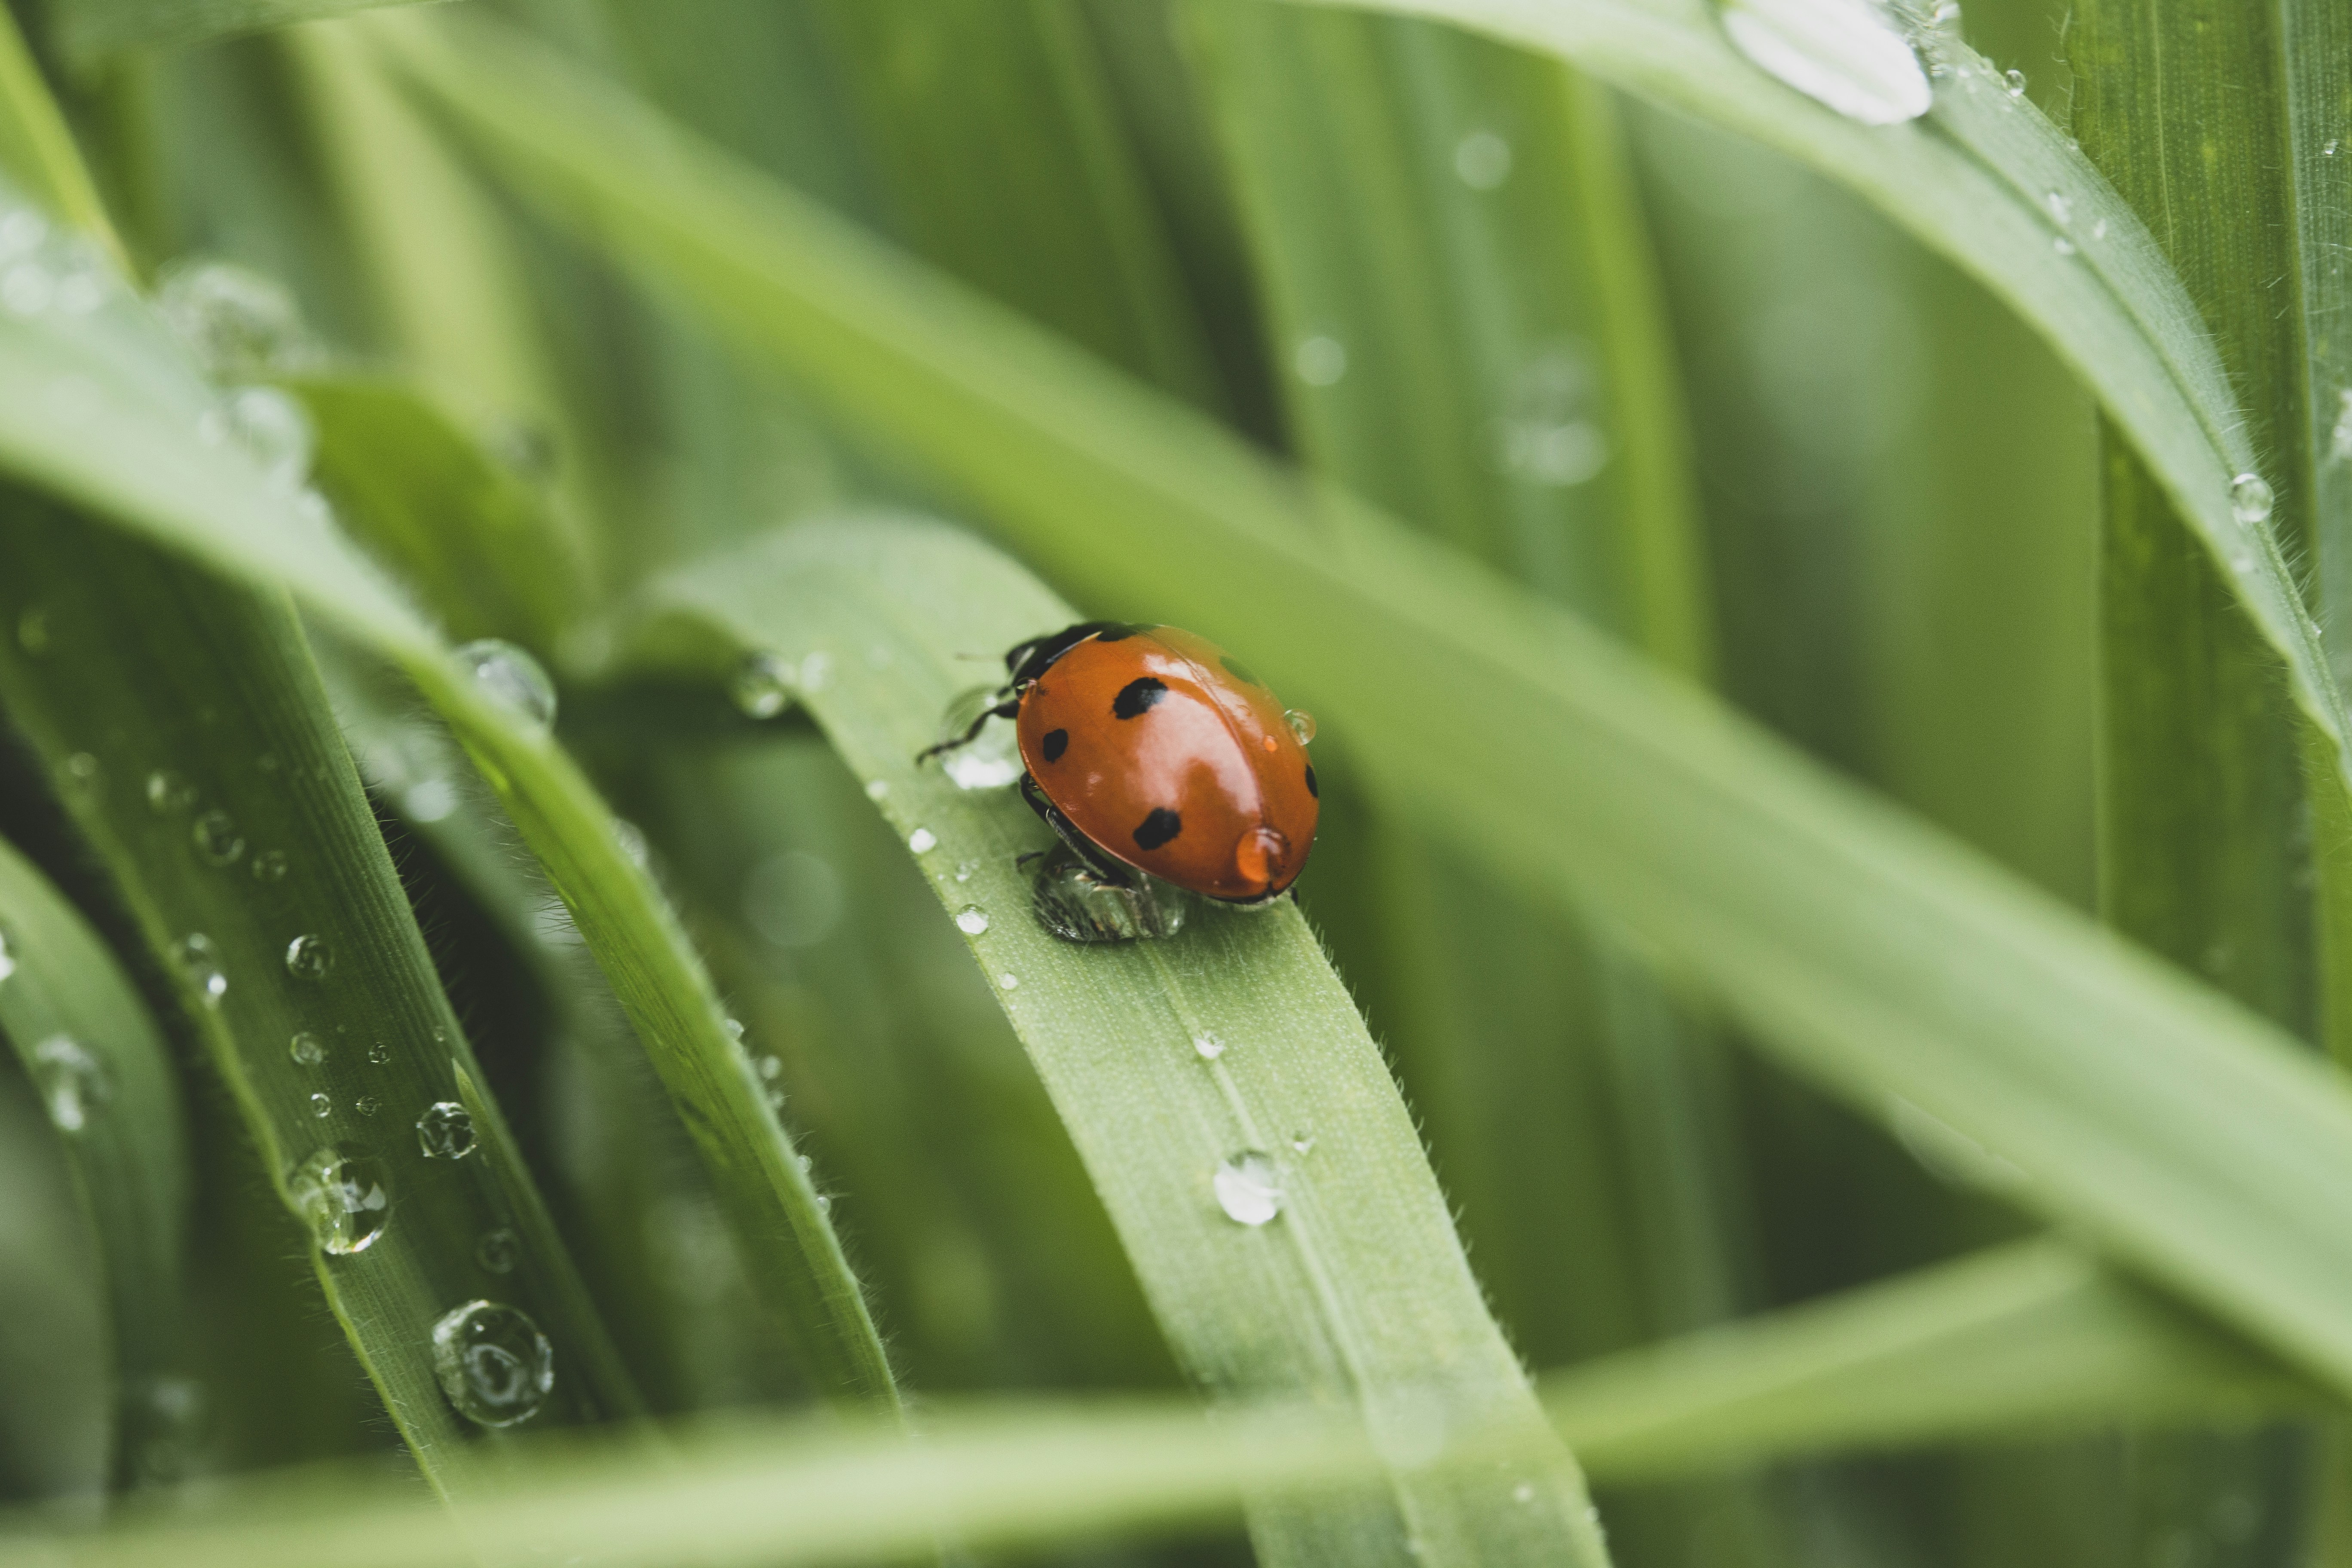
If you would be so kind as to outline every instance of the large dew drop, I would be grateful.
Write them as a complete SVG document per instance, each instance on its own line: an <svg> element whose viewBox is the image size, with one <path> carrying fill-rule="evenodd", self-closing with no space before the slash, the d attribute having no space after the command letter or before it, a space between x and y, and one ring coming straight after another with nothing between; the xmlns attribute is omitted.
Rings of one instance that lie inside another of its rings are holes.
<svg viewBox="0 0 2352 1568"><path fill-rule="evenodd" d="M315 433L308 414L293 397L274 386L257 385L239 388L227 398L227 417L230 433L260 462L270 485L289 494L301 490L308 479L315 447Z"/></svg>
<svg viewBox="0 0 2352 1568"><path fill-rule="evenodd" d="M551 728L556 716L557 698L553 683L537 659L525 650L502 639L486 638L466 644L457 650L457 660L471 673L478 686L493 700L539 731Z"/></svg>
<svg viewBox="0 0 2352 1568"><path fill-rule="evenodd" d="M340 1256L362 1252L381 1236L388 1221L390 1199L382 1166L371 1157L345 1157L341 1151L331 1145L318 1150L289 1176L288 1187L296 1211L324 1251Z"/></svg>
<svg viewBox="0 0 2352 1568"><path fill-rule="evenodd" d="M1727 0L1720 15L1727 34L1742 54L1775 78L1848 118L1870 125L1894 124L1919 117L1931 107L1932 90L1925 69L1884 8L1871 0Z"/></svg>
<svg viewBox="0 0 2352 1568"><path fill-rule="evenodd" d="M431 1104L415 1123L422 1152L426 1158L461 1159L472 1152L477 1144L476 1130L470 1113L458 1102L446 1101Z"/></svg>
<svg viewBox="0 0 2352 1568"><path fill-rule="evenodd" d="M2252 527L2267 521L2274 510L2274 496L2271 487L2256 474L2249 472L2238 475L2231 481L2230 495L2232 513L2238 522Z"/></svg>
<svg viewBox="0 0 2352 1568"><path fill-rule="evenodd" d="M207 864L217 867L230 866L243 855L247 845L234 820L225 810L214 809L201 814L193 824L192 837L198 854Z"/></svg>
<svg viewBox="0 0 2352 1568"><path fill-rule="evenodd" d="M773 653L762 650L748 654L739 664L730 681L730 694L736 707L748 718L765 721L782 713L791 701L793 667Z"/></svg>
<svg viewBox="0 0 2352 1568"><path fill-rule="evenodd" d="M274 280L242 268L214 261L168 267L160 282L154 304L166 323L215 374L251 375L302 363L314 356L291 295Z"/></svg>
<svg viewBox="0 0 2352 1568"><path fill-rule="evenodd" d="M1142 878L1132 889L1109 883L1076 857L1066 846L1056 845L1040 867L1032 887L1032 906L1037 921L1051 933L1070 942L1095 943L1170 937L1181 931L1187 909L1185 894L1168 884Z"/></svg>
<svg viewBox="0 0 2352 1568"><path fill-rule="evenodd" d="M1233 1221L1254 1227L1266 1225L1281 1212L1284 1197L1274 1165L1265 1153L1249 1150L1221 1163L1212 1183L1220 1209Z"/></svg>
<svg viewBox="0 0 2352 1568"><path fill-rule="evenodd" d="M286 949L285 963L289 973L299 978L316 980L324 978L333 967L334 953L331 945L320 935L306 933L294 938Z"/></svg>
<svg viewBox="0 0 2352 1568"><path fill-rule="evenodd" d="M1024 768L1018 752L1017 731L1013 722L990 713L999 701L999 692L994 687L983 686L965 691L950 705L937 738L940 742L961 742L940 756L942 771L960 789L973 790L1000 787L1017 781ZM980 726L968 742L961 739L976 724Z"/></svg>
<svg viewBox="0 0 2352 1568"><path fill-rule="evenodd" d="M507 1427L527 1420L542 1407L554 1382L552 1348L531 1318L519 1309L478 1299L446 1312L436 1323L432 1335L436 1370L445 1393L457 1411L484 1426Z"/></svg>
<svg viewBox="0 0 2352 1568"><path fill-rule="evenodd" d="M39 1042L34 1048L34 1076L51 1121L61 1131L79 1133L97 1109L110 1097L110 1087L99 1062L84 1047L60 1034Z"/></svg>

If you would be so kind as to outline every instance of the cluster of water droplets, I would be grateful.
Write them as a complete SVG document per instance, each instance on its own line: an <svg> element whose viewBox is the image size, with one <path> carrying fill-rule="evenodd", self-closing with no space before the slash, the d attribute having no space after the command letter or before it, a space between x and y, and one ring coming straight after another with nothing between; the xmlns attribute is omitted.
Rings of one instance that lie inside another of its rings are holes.
<svg viewBox="0 0 2352 1568"><path fill-rule="evenodd" d="M322 357L290 293L276 280L245 268L219 261L177 261L163 272L153 301L164 322L215 377L229 380L248 379L305 368Z"/></svg>
<svg viewBox="0 0 2352 1568"><path fill-rule="evenodd" d="M61 1033L37 1042L33 1050L32 1070L35 1082L52 1123L61 1131L70 1134L82 1131L90 1119L110 1097L110 1083L100 1061L86 1047Z"/></svg>
<svg viewBox="0 0 2352 1568"><path fill-rule="evenodd" d="M97 250L79 237L56 228L43 214L29 206L0 207L0 313L25 321L51 316L76 317L96 312L120 291L113 272Z"/></svg>

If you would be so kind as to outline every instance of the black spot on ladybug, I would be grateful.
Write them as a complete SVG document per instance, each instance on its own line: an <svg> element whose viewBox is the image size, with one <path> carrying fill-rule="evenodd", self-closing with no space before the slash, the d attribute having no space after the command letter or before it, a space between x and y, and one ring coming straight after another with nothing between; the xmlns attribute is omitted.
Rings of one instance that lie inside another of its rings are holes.
<svg viewBox="0 0 2352 1568"><path fill-rule="evenodd" d="M1045 761L1051 763L1058 761L1066 749L1068 742L1068 734L1066 729L1055 729L1045 733L1041 740L1041 749Z"/></svg>
<svg viewBox="0 0 2352 1568"><path fill-rule="evenodd" d="M1168 689L1164 682L1151 677L1141 677L1129 683L1116 696L1112 708L1115 717L1123 720L1130 720L1140 716L1166 695Z"/></svg>
<svg viewBox="0 0 2352 1568"><path fill-rule="evenodd" d="M1156 624L1141 623L1108 623L1097 636L1097 640L1105 643L1116 642L1156 629Z"/></svg>
<svg viewBox="0 0 2352 1568"><path fill-rule="evenodd" d="M1162 807L1152 809L1133 834L1134 841L1146 851L1159 848L1178 836L1181 828L1180 813Z"/></svg>
<svg viewBox="0 0 2352 1568"><path fill-rule="evenodd" d="M1264 687L1265 683L1245 665L1227 655L1220 655L1220 661L1227 672L1246 684Z"/></svg>
<svg viewBox="0 0 2352 1568"><path fill-rule="evenodd" d="M1309 763L1305 770L1305 781L1311 796L1319 798L1319 791L1314 768ZM1052 737L1048 736L1049 750L1048 754L1049 760L1058 752L1051 749Z"/></svg>

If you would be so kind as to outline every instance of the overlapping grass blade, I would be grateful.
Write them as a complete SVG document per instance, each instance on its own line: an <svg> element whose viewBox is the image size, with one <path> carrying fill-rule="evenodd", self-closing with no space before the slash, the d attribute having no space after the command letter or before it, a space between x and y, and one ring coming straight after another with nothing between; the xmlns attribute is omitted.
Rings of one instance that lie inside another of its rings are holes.
<svg viewBox="0 0 2352 1568"><path fill-rule="evenodd" d="M1015 857L1052 842L1009 788L966 792L914 759L971 675L959 653L1013 642L1078 617L1012 563L961 532L873 516L814 524L720 556L648 589L655 645L668 643L687 671L725 679L739 660L763 654L796 672L800 696L916 854L941 902L958 917L1074 1139L1179 1360L1221 1398L1290 1394L1360 1415L1389 1462L1392 1491L1322 1511L1266 1501L1252 1516L1261 1556L1271 1562L1320 1562L1350 1549L1373 1561L1605 1563L1573 1460L1548 1439L1515 1360L1485 1310L1402 1101L1354 1007L1297 910L1286 904L1253 915L1206 907L1176 939L1111 947L1072 945L1045 933L1029 910L1031 877ZM1474 1475L1433 1473L1449 1429L1507 1432L1517 1424L1526 1448L1516 1463ZM1280 1214L1244 1221L1218 1186L1251 1153L1276 1172Z"/></svg>
<svg viewBox="0 0 2352 1568"><path fill-rule="evenodd" d="M186 1391L182 1304L191 1179L180 1087L153 1018L114 956L57 888L13 847L0 840L0 1028L34 1083L57 1129L101 1258L110 1316L115 1401L112 1468L118 1487L164 1474L186 1433L174 1426Z"/></svg>
<svg viewBox="0 0 2352 1568"><path fill-rule="evenodd" d="M1366 757L1455 843L1527 885L1604 909L1715 988L1796 1067L1877 1116L1898 1096L1984 1143L2026 1173L2017 1194L2338 1384L2352 1383L2352 1319L2341 1307L2352 1267L2333 1216L2352 1195L2352 1098L2263 1025L1817 770L1564 617L1522 599L1341 498L1308 495L1226 437L875 247L541 58L470 30L463 55L405 28L391 45L520 187L703 303L751 349L785 359L860 418L912 446L989 507L1007 533L1104 610L1150 613L1227 635L1244 628L1258 668L1338 721ZM2145 439L2179 425L2191 452L2213 453L2160 358L2108 293L2077 279L2089 318L2124 334L2108 370L2133 382L2109 391ZM2141 405L2142 394L2172 400L2164 419Z"/></svg>

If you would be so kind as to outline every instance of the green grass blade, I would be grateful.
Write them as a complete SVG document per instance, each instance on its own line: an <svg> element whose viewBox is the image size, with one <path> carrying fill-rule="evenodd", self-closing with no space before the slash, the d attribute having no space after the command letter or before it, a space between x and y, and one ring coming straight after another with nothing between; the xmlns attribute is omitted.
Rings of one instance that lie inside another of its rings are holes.
<svg viewBox="0 0 2352 1568"><path fill-rule="evenodd" d="M1450 1426L1538 1426L1518 1366L1485 1310L1403 1106L1361 1021L1295 907L1251 914L1203 909L1178 939L1106 948L1065 943L1038 926L1016 856L1051 841L1010 789L967 793L912 760L973 673L960 653L1010 644L1078 617L1016 566L965 534L874 518L815 524L726 555L648 590L667 635L700 638L699 670L722 676L762 650L799 671L801 696L919 859L942 904L957 914L1084 1159L1181 1363L1219 1398L1297 1393L1324 1406L1357 1409L1391 1464L1392 1500L1323 1514L1268 1505L1253 1516L1260 1553L1269 1562L1329 1562L1343 1542L1381 1562L1414 1551L1424 1563L1606 1562L1570 1456L1530 1441L1524 1463L1472 1477L1423 1474ZM1212 1188L1222 1163L1253 1151L1273 1163L1283 1195L1279 1215L1255 1226L1227 1216Z"/></svg>
<svg viewBox="0 0 2352 1568"><path fill-rule="evenodd" d="M130 50L194 43L207 38L262 30L351 14L383 5L440 2L436 0L62 0L49 9L59 47L79 66L94 66L108 57Z"/></svg>
<svg viewBox="0 0 2352 1568"><path fill-rule="evenodd" d="M13 14L0 15L0 165L55 214L106 248L118 266L123 262L122 247L57 102L47 89Z"/></svg>
<svg viewBox="0 0 2352 1568"><path fill-rule="evenodd" d="M1456 845L1524 884L1604 909L1711 984L1790 1062L1878 1118L1897 1096L1982 1142L2025 1172L2015 1198L2080 1226L2103 1247L2339 1384L2352 1384L2352 1327L2341 1284L2352 1272L2334 1216L2352 1195L2352 1100L2261 1023L2096 932L2080 919L1847 787L1595 637L1336 497L1313 497L1227 437L875 247L550 65L470 31L464 58L412 35L399 43L412 68L522 186L698 299L752 349L789 361L861 418L913 446L988 506L1008 533L1105 611L1161 616L1250 646L1256 666L1327 717ZM2118 321L2112 295L2091 289L2083 302L2094 321ZM1465 733L1482 742L1480 766L1457 764Z"/></svg>
<svg viewBox="0 0 2352 1568"><path fill-rule="evenodd" d="M113 1469L118 1487L169 1475L174 1448L187 1435L171 1425L187 1370L182 1317L191 1173L179 1085L152 1017L113 955L64 896L15 847L0 840L0 1028L38 1090L62 1141L79 1196L98 1241L111 1317L115 1405Z"/></svg>
<svg viewBox="0 0 2352 1568"><path fill-rule="evenodd" d="M491 1269L476 1256L478 1238L537 1212L516 1156L428 1159L416 1125L429 1105L449 1100L469 1057L289 609L278 600L218 583L21 493L9 501L0 537L12 616L39 616L46 636L35 647L0 646L0 696L105 869L142 942L231 1091L269 1182L297 1216L297 1172L316 1156L372 1160L388 1204L361 1213L383 1224L364 1247L313 1251L319 1280L397 1426L437 1489L453 1495L477 1484L492 1461L441 1391L433 1358L432 1329L445 1312L476 1297L505 1301L530 1313L556 1347L559 1373L543 1421L627 1414L635 1406L567 1259L533 1231L509 1272ZM496 1140L502 1129L487 1119L473 1128L478 1143Z"/></svg>

